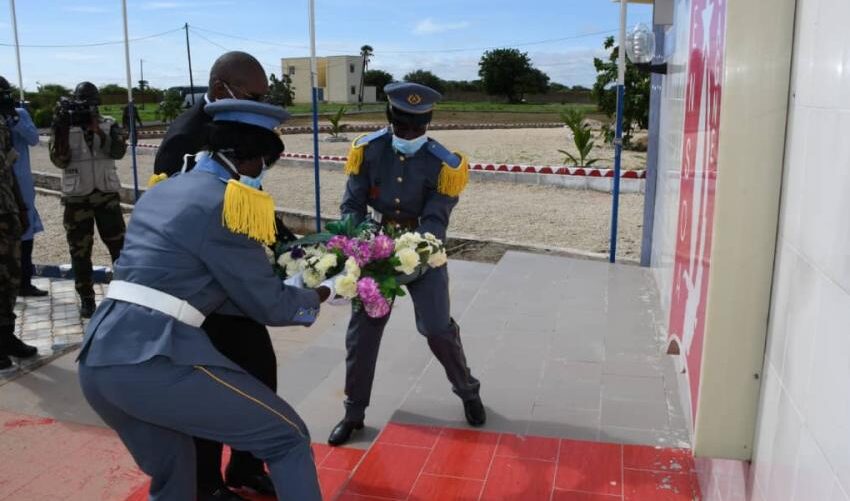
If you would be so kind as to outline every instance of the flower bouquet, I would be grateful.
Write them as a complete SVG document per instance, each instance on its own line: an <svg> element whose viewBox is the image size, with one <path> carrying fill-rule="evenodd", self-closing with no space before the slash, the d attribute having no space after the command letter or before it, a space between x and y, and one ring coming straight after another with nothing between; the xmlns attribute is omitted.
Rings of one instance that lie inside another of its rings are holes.
<svg viewBox="0 0 850 501"><path fill-rule="evenodd" d="M306 237L276 249L276 270L281 277L290 278L301 274L305 287L314 288L329 277L337 276L334 284L337 295L352 301L355 309L363 308L371 318L380 318L388 315L395 298L406 294L402 287L420 277L429 269L446 265L447 257L443 243L430 233L402 232L397 229L381 229L367 223L355 226L350 219L327 224L327 232Z"/></svg>

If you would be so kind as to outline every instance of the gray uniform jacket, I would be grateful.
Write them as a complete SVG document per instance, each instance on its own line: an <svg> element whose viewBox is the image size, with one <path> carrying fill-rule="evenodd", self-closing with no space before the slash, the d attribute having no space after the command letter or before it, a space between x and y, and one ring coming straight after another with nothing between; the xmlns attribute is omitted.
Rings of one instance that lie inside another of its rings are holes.
<svg viewBox="0 0 850 501"><path fill-rule="evenodd" d="M443 161L434 152L438 147L445 151L437 142L430 138L413 156L407 157L396 152L392 146L392 134L387 130L365 146L363 161L358 174L349 176L341 207L342 216L352 215L357 222L366 218L369 206L388 219L418 219L418 231L422 233L429 232L444 241L452 210L460 198L445 195L436 191Z"/></svg>
<svg viewBox="0 0 850 501"><path fill-rule="evenodd" d="M222 210L227 172L208 157L192 171L160 183L146 193L136 205L130 221L123 250L115 265L114 278L153 288L184 300L206 316L229 300L247 316L266 325L312 325L319 311L319 298L315 291L284 286L274 273L262 245L242 235L235 234L222 225ZM177 365L210 365L242 370L216 350L203 330L178 321L171 317L138 305L107 299L102 302L88 326L80 357L83 365L96 366L136 364L158 356L167 356Z"/></svg>

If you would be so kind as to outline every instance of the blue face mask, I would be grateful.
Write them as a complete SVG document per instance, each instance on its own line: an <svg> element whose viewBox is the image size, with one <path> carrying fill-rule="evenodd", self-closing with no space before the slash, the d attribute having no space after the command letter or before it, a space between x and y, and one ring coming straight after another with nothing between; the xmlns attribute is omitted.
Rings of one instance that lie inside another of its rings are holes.
<svg viewBox="0 0 850 501"><path fill-rule="evenodd" d="M400 153L407 156L413 156L427 141L427 136L423 135L413 140L407 140L394 135L392 136L392 145L395 150Z"/></svg>
<svg viewBox="0 0 850 501"><path fill-rule="evenodd" d="M267 168L264 161L260 174L255 177L251 177L244 174L239 174L239 182L254 189L260 190L262 186L262 180L266 172ZM219 153L217 155L220 160L224 162L235 171L238 172L238 170L228 158Z"/></svg>
<svg viewBox="0 0 850 501"><path fill-rule="evenodd" d="M262 180L265 174L265 167L257 177L250 177L243 174L240 177L239 181L244 184L250 187L255 189L260 190L262 185Z"/></svg>

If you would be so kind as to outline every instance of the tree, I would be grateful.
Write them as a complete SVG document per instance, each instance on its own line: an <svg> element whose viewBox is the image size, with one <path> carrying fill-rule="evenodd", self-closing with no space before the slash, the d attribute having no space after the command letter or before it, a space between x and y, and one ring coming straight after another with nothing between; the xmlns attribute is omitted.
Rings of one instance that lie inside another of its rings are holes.
<svg viewBox="0 0 850 501"><path fill-rule="evenodd" d="M369 45L363 45L360 50L360 53L362 61L361 73L359 90L358 103L358 110L362 108L364 87L365 78L365 74L372 55L373 55L373 48Z"/></svg>
<svg viewBox="0 0 850 501"><path fill-rule="evenodd" d="M101 95L127 95L127 88L124 87L117 84L106 84L99 88Z"/></svg>
<svg viewBox="0 0 850 501"><path fill-rule="evenodd" d="M517 90L520 94L520 101L525 101L525 94L537 94L546 93L549 88L549 77L539 69L531 68L528 72L521 76L517 80Z"/></svg>
<svg viewBox="0 0 850 501"><path fill-rule="evenodd" d="M183 99L178 90L170 90L165 93L164 100L160 103L156 114L159 120L168 123L174 120L178 116L179 116L182 110Z"/></svg>
<svg viewBox="0 0 850 501"><path fill-rule="evenodd" d="M385 100L383 89L386 85L392 82L395 78L390 73L380 70L369 70L364 73L364 82L366 86L375 86L378 100L381 101Z"/></svg>
<svg viewBox="0 0 850 501"><path fill-rule="evenodd" d="M431 72L426 70L418 69L412 72L411 72L404 76L403 80L407 82L412 82L421 84L429 87L441 93L445 91L445 82Z"/></svg>
<svg viewBox="0 0 850 501"><path fill-rule="evenodd" d="M289 106L293 104L294 96L294 90L291 85L291 80L289 76L284 74L281 81L272 73L269 78L270 82L269 91L267 98L269 103L281 106Z"/></svg>
<svg viewBox="0 0 850 501"><path fill-rule="evenodd" d="M59 84L41 84L37 82L37 89L36 93L27 95L27 98L30 102L33 110L42 109L47 109L52 110L55 105L59 100L60 97L66 97L72 94L71 90Z"/></svg>
<svg viewBox="0 0 850 501"><path fill-rule="evenodd" d="M488 94L505 96L509 102L519 102L525 93L532 93L545 92L548 87L548 77L541 71L534 68L527 54L512 48L488 50L483 54L479 63L479 73L485 90Z"/></svg>
<svg viewBox="0 0 850 501"><path fill-rule="evenodd" d="M623 123L623 141L625 147L629 147L633 131L637 129L647 129L649 118L650 75L639 71L627 58L625 80L625 93ZM597 72L597 79L592 91L600 109L610 117L616 113L617 99L616 93L618 48L614 46L614 37L607 37L604 43L604 48L610 51L607 61L594 57L594 66Z"/></svg>

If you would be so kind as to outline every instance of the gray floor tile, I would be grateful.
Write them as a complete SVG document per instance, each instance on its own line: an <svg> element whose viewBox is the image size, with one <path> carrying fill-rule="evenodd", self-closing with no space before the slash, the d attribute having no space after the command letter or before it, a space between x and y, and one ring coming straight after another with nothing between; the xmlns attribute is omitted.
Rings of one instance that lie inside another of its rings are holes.
<svg viewBox="0 0 850 501"><path fill-rule="evenodd" d="M648 402L617 400L606 400L602 400L602 426L608 426L629 427L643 429L665 429L669 427L669 416L666 402Z"/></svg>
<svg viewBox="0 0 850 501"><path fill-rule="evenodd" d="M642 377L613 375L607 374L602 377L602 393L603 399L618 400L630 400L656 402L666 402L667 398L664 389L664 383L662 377Z"/></svg>

